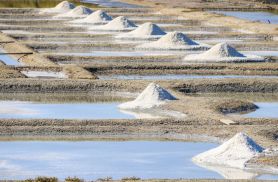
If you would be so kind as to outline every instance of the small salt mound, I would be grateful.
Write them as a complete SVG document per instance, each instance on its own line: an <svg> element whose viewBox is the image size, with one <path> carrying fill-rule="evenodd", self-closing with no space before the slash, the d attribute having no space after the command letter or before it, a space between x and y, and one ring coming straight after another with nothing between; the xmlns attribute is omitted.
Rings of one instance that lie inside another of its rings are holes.
<svg viewBox="0 0 278 182"><path fill-rule="evenodd" d="M93 12L91 9L81 5L82 6L78 6L72 10L64 14L61 14L54 17L83 17L89 15Z"/></svg>
<svg viewBox="0 0 278 182"><path fill-rule="evenodd" d="M139 27L134 30L130 32L121 34L115 37L118 38L123 38L142 39L157 38L161 37L161 36L166 34L160 27L155 24L151 23L152 22L148 22L139 26Z"/></svg>
<svg viewBox="0 0 278 182"><path fill-rule="evenodd" d="M244 55L240 53L235 49L226 43L219 43L207 51L203 53L195 55L189 55L184 58L185 61L190 62L228 62L247 61L261 61L265 60L261 57L253 55Z"/></svg>
<svg viewBox="0 0 278 182"><path fill-rule="evenodd" d="M97 10L99 11L96 11L85 18L84 19L80 19L71 21L71 23L76 23L93 24L103 24L108 22L112 20L112 17L110 16L105 12L101 10Z"/></svg>
<svg viewBox="0 0 278 182"><path fill-rule="evenodd" d="M194 50L205 49L209 48L205 45L201 45L198 43L194 41L189 38L184 34L179 32L170 32L172 33L168 33L162 37L158 40L150 43L140 44L142 45L137 46L137 48L150 49L160 49L179 50L181 49L186 50Z"/></svg>
<svg viewBox="0 0 278 182"><path fill-rule="evenodd" d="M220 165L244 169L246 162L261 153L264 149L253 141L250 137L243 133L239 133L218 147L210 150L206 152L200 154L194 157L193 160L194 161L198 163L202 163L214 165Z"/></svg>
<svg viewBox="0 0 278 182"><path fill-rule="evenodd" d="M43 13L65 13L70 11L75 8L75 5L74 4L67 1L62 1L64 2L59 3L56 7L42 10Z"/></svg>
<svg viewBox="0 0 278 182"><path fill-rule="evenodd" d="M124 16L120 16L107 23L106 25L98 26L91 28L93 30L108 30L115 31L128 30L133 29L138 26L136 26L136 25L125 17Z"/></svg>
<svg viewBox="0 0 278 182"><path fill-rule="evenodd" d="M135 100L121 104L118 107L122 109L146 109L158 106L165 103L167 101L171 100L175 100L177 99L173 96L167 91L158 85L154 83L150 83L146 88Z"/></svg>

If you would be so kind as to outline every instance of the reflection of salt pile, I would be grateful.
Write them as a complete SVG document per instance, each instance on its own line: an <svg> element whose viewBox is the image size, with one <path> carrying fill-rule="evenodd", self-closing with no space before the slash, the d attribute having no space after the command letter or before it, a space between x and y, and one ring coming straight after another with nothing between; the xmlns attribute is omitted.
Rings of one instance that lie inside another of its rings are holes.
<svg viewBox="0 0 278 182"><path fill-rule="evenodd" d="M74 4L67 1L62 1L64 2L59 3L56 7L42 10L42 13L65 13L70 11L75 8L75 5Z"/></svg>
<svg viewBox="0 0 278 182"><path fill-rule="evenodd" d="M126 38L141 39L156 38L161 37L161 36L166 34L160 27L155 24L148 22L139 26L139 27L134 30L130 32L121 34L115 37L118 38Z"/></svg>
<svg viewBox="0 0 278 182"><path fill-rule="evenodd" d="M189 55L184 58L185 61L188 62L229 62L229 61L233 62L242 61L263 61L263 58L259 57L260 56L248 55L244 55L240 53L235 49L226 43L219 43L207 51L203 53L195 55Z"/></svg>
<svg viewBox="0 0 278 182"><path fill-rule="evenodd" d="M148 49L162 49L177 50L181 49L188 50L194 50L207 49L207 46L203 45L201 45L198 43L194 41L189 38L184 34L179 32L170 32L172 33L168 33L162 37L158 40L150 43L147 43L137 46L137 48Z"/></svg>
<svg viewBox="0 0 278 182"><path fill-rule="evenodd" d="M99 11L96 11L85 18L84 19L80 19L71 21L71 23L76 23L93 24L103 24L108 22L112 20L112 17L110 16L105 12L101 10L97 10Z"/></svg>
<svg viewBox="0 0 278 182"><path fill-rule="evenodd" d="M84 6L77 6L77 7L70 11L64 14L60 14L54 17L83 17L89 15L93 12L91 9Z"/></svg>
<svg viewBox="0 0 278 182"><path fill-rule="evenodd" d="M35 109L30 109L26 107L30 102L12 101L1 101L0 104L0 114L15 115L31 115L38 114L38 111L34 110Z"/></svg>
<svg viewBox="0 0 278 182"><path fill-rule="evenodd" d="M167 91L158 85L154 83L152 83L147 86L147 87L135 100L121 104L118 107L122 109L145 109L155 107L165 103L167 101L171 100L175 100L177 99L173 96Z"/></svg>
<svg viewBox="0 0 278 182"><path fill-rule="evenodd" d="M259 174L255 173L257 172L248 171L241 169L228 167L224 166L210 165L202 163L194 163L199 166L218 173L224 177L226 179L253 179L259 175Z"/></svg>
<svg viewBox="0 0 278 182"><path fill-rule="evenodd" d="M239 133L235 135L235 136L218 147L205 152L198 155L193 158L193 161L195 161L198 163L202 163L212 165L218 165L227 166L231 167L244 169L246 162L247 162L251 159L256 156L264 150L262 147L257 144L249 137L245 134L243 133Z"/></svg>
<svg viewBox="0 0 278 182"><path fill-rule="evenodd" d="M98 26L91 28L93 30L105 30L118 31L134 29L136 26L136 25L125 17L124 16L120 16L107 23L106 25Z"/></svg>

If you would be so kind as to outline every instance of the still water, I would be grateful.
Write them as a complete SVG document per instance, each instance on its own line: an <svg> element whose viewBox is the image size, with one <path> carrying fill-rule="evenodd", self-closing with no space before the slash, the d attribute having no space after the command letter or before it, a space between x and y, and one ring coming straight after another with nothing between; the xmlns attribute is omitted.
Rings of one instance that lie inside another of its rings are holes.
<svg viewBox="0 0 278 182"><path fill-rule="evenodd" d="M277 14L270 12L266 12L258 11L260 12L255 12L249 11L251 12L237 11L211 11L213 12L226 15L228 16L232 16L243 19L254 21L258 21L266 23L277 24L278 24L278 14Z"/></svg>

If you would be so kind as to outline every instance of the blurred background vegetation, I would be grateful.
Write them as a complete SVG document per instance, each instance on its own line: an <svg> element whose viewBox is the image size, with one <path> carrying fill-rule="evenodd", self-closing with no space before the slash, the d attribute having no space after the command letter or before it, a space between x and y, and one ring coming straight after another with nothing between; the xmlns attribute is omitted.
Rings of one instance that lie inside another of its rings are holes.
<svg viewBox="0 0 278 182"><path fill-rule="evenodd" d="M0 0L0 8L6 7L9 8L46 8L55 7L58 3L64 1L62 0ZM81 0L69 0L67 1L72 2L76 4L77 5L85 5L88 7L93 8L98 6L93 4L87 3L83 3L79 1Z"/></svg>

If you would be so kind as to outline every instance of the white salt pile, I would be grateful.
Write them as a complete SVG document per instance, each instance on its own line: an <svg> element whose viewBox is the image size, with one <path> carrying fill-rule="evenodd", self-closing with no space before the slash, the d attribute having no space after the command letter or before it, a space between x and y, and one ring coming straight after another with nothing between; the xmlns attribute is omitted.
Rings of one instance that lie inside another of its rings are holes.
<svg viewBox="0 0 278 182"><path fill-rule="evenodd" d="M91 30L104 30L115 31L130 30L136 28L137 26L132 22L125 17L124 16L120 16L116 18L111 21L105 25L92 27Z"/></svg>
<svg viewBox="0 0 278 182"><path fill-rule="evenodd" d="M139 26L139 27L132 31L127 33L123 33L119 35L116 36L116 38L127 39L143 39L158 38L166 34L160 27L155 24L151 23L152 22L148 22Z"/></svg>
<svg viewBox="0 0 278 182"><path fill-rule="evenodd" d="M264 148L260 146L244 133L239 133L218 147L210 150L206 152L200 154L194 157L193 160L194 161L198 163L202 163L211 165L226 166L236 168L244 169L246 164L249 160L263 152Z"/></svg>
<svg viewBox="0 0 278 182"><path fill-rule="evenodd" d="M184 34L179 32L170 32L172 33L168 33L162 37L158 40L150 43L140 44L142 45L137 46L137 48L146 49L157 49L176 50L196 50L205 49L205 50L209 47L205 45L202 45L194 41L189 38Z"/></svg>
<svg viewBox="0 0 278 182"><path fill-rule="evenodd" d="M70 23L85 24L104 24L112 20L112 17L110 16L105 12L101 10L97 10L99 11L96 11L85 18L83 19L79 19L71 21Z"/></svg>
<svg viewBox="0 0 278 182"><path fill-rule="evenodd" d="M256 61L261 61L265 60L261 57L253 55L244 55L240 53L235 49L226 43L219 43L207 51L203 53L199 54L194 54L186 56L184 59L187 62L238 62L253 61L258 62Z"/></svg>
<svg viewBox="0 0 278 182"><path fill-rule="evenodd" d="M75 8L75 5L74 4L67 1L64 1L60 3L56 6L57 7L45 9L40 12L44 13L65 13L70 11Z"/></svg>
<svg viewBox="0 0 278 182"><path fill-rule="evenodd" d="M93 11L91 9L81 5L82 6L78 6L70 11L66 13L62 14L60 14L54 17L59 17L57 18L62 17L82 17L90 15Z"/></svg>
<svg viewBox="0 0 278 182"><path fill-rule="evenodd" d="M118 107L122 109L146 109L158 106L165 103L166 101L175 100L177 99L173 96L167 91L158 85L154 83L150 83L146 88L135 100L121 104Z"/></svg>

